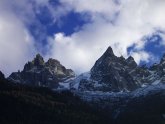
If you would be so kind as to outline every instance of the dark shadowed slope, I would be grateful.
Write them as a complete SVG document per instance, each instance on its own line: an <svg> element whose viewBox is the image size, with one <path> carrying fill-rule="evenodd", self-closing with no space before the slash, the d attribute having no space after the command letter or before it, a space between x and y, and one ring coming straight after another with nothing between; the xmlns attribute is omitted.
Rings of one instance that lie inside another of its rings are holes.
<svg viewBox="0 0 165 124"><path fill-rule="evenodd" d="M6 80L2 79L0 82L0 124L98 124L105 123L101 118L101 116L92 109L86 105L86 104L79 100L79 98L73 96L73 94L68 91L67 91L60 93L56 93L46 88L36 88L8 82Z"/></svg>

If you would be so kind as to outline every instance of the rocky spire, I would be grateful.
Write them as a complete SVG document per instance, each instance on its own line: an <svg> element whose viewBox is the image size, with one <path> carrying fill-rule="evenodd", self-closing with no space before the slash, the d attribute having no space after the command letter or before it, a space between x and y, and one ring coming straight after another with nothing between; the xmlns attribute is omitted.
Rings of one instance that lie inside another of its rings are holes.
<svg viewBox="0 0 165 124"><path fill-rule="evenodd" d="M113 52L113 49L109 46L108 48L103 55L104 56L112 57L115 56Z"/></svg>
<svg viewBox="0 0 165 124"><path fill-rule="evenodd" d="M50 58L47 62L44 62L44 61L43 57L39 54L38 53L32 62L30 62L26 63L24 67L23 71L19 72L15 72L11 74L8 78L11 81L19 83L22 83L34 86L42 86L47 87L54 88L59 86L59 82L65 81L66 80L75 76L74 72L70 69L66 69L63 65L61 65L59 61L55 59Z"/></svg>
<svg viewBox="0 0 165 124"><path fill-rule="evenodd" d="M31 62L33 62L35 66L40 66L44 65L44 61L43 57L39 54L37 54L33 61Z"/></svg>
<svg viewBox="0 0 165 124"><path fill-rule="evenodd" d="M115 61L117 57L115 56L111 47L109 46L102 56L98 59L94 65L91 70L91 72L94 72L98 70L94 70L100 68L100 69L104 68L102 66L110 64L109 63L109 61ZM108 60L108 61L105 60L109 59Z"/></svg>

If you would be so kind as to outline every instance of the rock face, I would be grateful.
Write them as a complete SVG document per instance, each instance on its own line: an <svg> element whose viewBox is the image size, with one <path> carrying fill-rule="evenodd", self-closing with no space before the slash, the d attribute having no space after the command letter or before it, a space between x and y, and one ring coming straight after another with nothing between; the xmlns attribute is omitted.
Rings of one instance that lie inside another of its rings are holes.
<svg viewBox="0 0 165 124"><path fill-rule="evenodd" d="M70 69L66 69L63 65L62 66L58 60L52 59L51 58L46 62L45 63L43 57L39 54L37 54L33 61L26 63L24 67L23 71L20 72L20 71L12 73L9 77L8 79L15 82L20 83L22 83L34 86L44 86L52 88L54 88L58 86L58 83L66 80L70 78L75 76L75 73Z"/></svg>
<svg viewBox="0 0 165 124"><path fill-rule="evenodd" d="M113 49L109 47L105 53L98 59L93 67L92 66L91 73L91 79L95 81L98 81L98 83L104 83L105 89L113 91L129 90L133 90L140 86L139 85L137 81L135 80L134 79L129 72L137 67L137 65L133 58L131 57L130 57L126 60L122 57L116 57L113 52L112 50Z"/></svg>
<svg viewBox="0 0 165 124"><path fill-rule="evenodd" d="M105 92L110 91L116 92L127 91L132 91L138 88L147 86L148 85L152 84L154 85L160 82L164 83L165 81L165 54L158 65L157 63L149 68L148 68L144 66L141 67L136 64L133 57L129 56L126 60L123 56L119 57L115 56L111 47L109 47L106 51L96 62L88 74L88 77L84 76L84 79L82 75L81 75L75 79L71 85L73 89L77 87L78 90L87 91L101 91Z"/></svg>

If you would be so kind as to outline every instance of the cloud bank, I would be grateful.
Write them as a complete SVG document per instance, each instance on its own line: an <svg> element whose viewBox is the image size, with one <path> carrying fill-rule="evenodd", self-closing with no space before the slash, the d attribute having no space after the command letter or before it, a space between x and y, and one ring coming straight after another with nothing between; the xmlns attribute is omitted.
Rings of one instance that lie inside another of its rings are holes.
<svg viewBox="0 0 165 124"><path fill-rule="evenodd" d="M163 39L160 44L161 46L165 46L165 34L164 36L165 28L165 18L164 14L165 10L165 0L135 0L137 1L129 0L57 0L16 0L12 1L8 0L1 0L0 3L0 68L7 76L12 72L22 68L25 62L32 59L35 54L39 52L47 58L50 57L57 59L65 66L73 69L78 73L84 72L89 70L97 59L101 56L108 46L112 46L116 55L127 57L132 54L138 64L142 61L148 62L157 59L153 54L145 50L145 46L151 41L145 39L146 37L151 36L156 33ZM79 14L81 19L85 20L86 23L73 33L67 36L64 32L58 32L51 36L46 32L47 25L42 24L38 18L48 20L45 16L50 15L49 26L53 24L60 26L64 23L62 18L66 17L70 12ZM48 13L43 13L45 7ZM131 46L133 48L128 51Z"/></svg>
<svg viewBox="0 0 165 124"><path fill-rule="evenodd" d="M89 23L85 24L78 32L74 32L71 36L67 36L63 33L65 32L61 32L54 34L54 38L51 39L50 42L52 48L50 57L51 56L58 59L65 65L72 68L77 71L84 72L82 71L87 71L91 68L95 61L105 51L108 46L112 46L116 55L119 56L123 55L125 57L132 55L135 59L138 64L141 61L145 61L147 62L154 58L154 56L143 49L148 41L143 40L145 36L151 35L156 32L160 30L165 32L165 17L163 13L165 12L165 0L138 0L134 1L130 0L100 0L61 0L61 3L66 5L70 7L75 12L83 15L81 16L88 15ZM135 44L135 49L133 49L128 53L127 49ZM162 37L164 37L164 33L161 33Z"/></svg>
<svg viewBox="0 0 165 124"><path fill-rule="evenodd" d="M50 13L50 18L53 18L53 23L57 22L60 18L60 17L65 15L68 10L67 7L64 7L60 6L56 7L52 6L49 2L49 0L13 0L15 1L7 0L1 0L0 3L0 70L8 76L11 72L17 71L18 69L22 69L24 64L29 60L31 60L37 52L43 54L48 52L44 50L46 49L47 44L43 44L47 39L47 34L45 30L46 26L41 24L41 23L37 16L42 13L43 8L47 8Z"/></svg>
<svg viewBox="0 0 165 124"><path fill-rule="evenodd" d="M6 74L7 77L11 72L16 71L23 68L23 64L29 60L34 54L35 50L34 49L34 44L33 39L26 28L24 24L12 11L11 6L6 2L8 1L1 0L0 3L0 70Z"/></svg>

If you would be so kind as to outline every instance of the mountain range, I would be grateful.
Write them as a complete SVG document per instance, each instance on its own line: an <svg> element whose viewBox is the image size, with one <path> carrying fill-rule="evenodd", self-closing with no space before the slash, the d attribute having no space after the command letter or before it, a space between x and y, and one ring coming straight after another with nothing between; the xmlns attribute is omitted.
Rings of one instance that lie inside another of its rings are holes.
<svg viewBox="0 0 165 124"><path fill-rule="evenodd" d="M130 123L165 123L165 58L165 53L162 57L159 63L156 63L149 67L145 66L139 66L135 61L133 57L124 58L123 56L119 57L115 56L111 47L108 47L104 54L97 60L89 72L84 73L77 76L72 69L67 69L57 60L50 58L46 63L40 54L37 54L35 58L31 61L26 63L22 71L14 72L6 79L5 79L3 74L0 71L0 80L5 80L14 84L19 85L23 85L33 87L37 87L41 88L43 87L51 89L51 91L60 93L64 91L68 91L86 103L95 110L99 111L109 119L111 123L117 124Z"/></svg>
<svg viewBox="0 0 165 124"><path fill-rule="evenodd" d="M53 89L59 88L63 86L69 88L67 89L72 89L84 91L91 91L114 92L127 92L135 90L142 87L146 87L150 85L156 85L160 83L165 83L165 55L161 58L160 63L156 64L156 63L149 67L143 66L138 66L133 57L131 56L126 59L123 56L119 57L115 56L111 47L108 47L104 54L96 61L94 65L89 72L76 76L75 75L74 71L70 69L66 69L63 65L61 65L59 61L51 58L45 63L42 56L38 53L32 61L25 64L24 68L20 73L20 71L12 73L7 79L16 83L22 83L35 86L44 86Z"/></svg>

